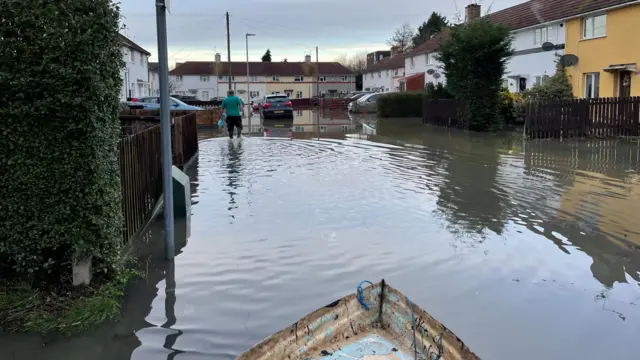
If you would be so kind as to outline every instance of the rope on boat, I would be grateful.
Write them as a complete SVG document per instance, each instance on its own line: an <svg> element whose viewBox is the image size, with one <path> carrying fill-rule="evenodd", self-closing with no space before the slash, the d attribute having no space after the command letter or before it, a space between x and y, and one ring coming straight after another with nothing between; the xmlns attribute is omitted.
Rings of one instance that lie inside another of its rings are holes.
<svg viewBox="0 0 640 360"><path fill-rule="evenodd" d="M365 299L362 285L366 283L367 283L372 286L373 285L370 281L364 280L357 287L357 297L358 301L363 308L367 311L369 311L369 306L365 301Z"/></svg>
<svg viewBox="0 0 640 360"><path fill-rule="evenodd" d="M409 299L408 296L405 295L406 300L408 303L410 307L411 313L412 326L413 334L414 356L414 360L418 360L418 355L416 337L416 332L415 319L413 310L412 303Z"/></svg>

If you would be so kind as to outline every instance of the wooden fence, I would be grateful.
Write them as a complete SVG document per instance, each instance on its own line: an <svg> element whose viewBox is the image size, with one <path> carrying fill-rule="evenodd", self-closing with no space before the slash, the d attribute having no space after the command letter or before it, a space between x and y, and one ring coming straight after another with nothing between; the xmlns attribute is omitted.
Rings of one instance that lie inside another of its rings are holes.
<svg viewBox="0 0 640 360"><path fill-rule="evenodd" d="M528 138L556 138L579 137L595 137L599 138L625 136L640 136L640 97L629 97L627 98L607 98L562 100L532 103L527 106L525 118L525 133Z"/></svg>
<svg viewBox="0 0 640 360"><path fill-rule="evenodd" d="M461 101L450 99L431 99L423 98L423 123L426 124L438 126L458 128L464 128L464 123L461 115L464 110L463 104Z"/></svg>
<svg viewBox="0 0 640 360"><path fill-rule="evenodd" d="M161 132L158 118L154 116L138 116L121 114L122 135L118 148L118 159L120 171L122 191L122 206L124 219L123 236L123 244L127 244L149 219L156 204L162 194ZM196 124L196 115L193 111L182 114L178 112L172 112L172 154L173 165L182 168L198 152L198 142Z"/></svg>
<svg viewBox="0 0 640 360"><path fill-rule="evenodd" d="M121 138L119 145L119 154L118 158L122 190L122 206L124 221L122 240L124 245L128 243L139 229L147 222L151 215L155 205L162 193L161 136L160 126L156 125L132 135Z"/></svg>

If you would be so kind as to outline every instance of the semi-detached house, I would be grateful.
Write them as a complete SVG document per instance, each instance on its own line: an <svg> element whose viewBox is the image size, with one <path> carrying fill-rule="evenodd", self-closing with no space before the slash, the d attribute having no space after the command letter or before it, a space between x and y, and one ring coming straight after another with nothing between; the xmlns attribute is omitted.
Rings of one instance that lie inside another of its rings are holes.
<svg viewBox="0 0 640 360"><path fill-rule="evenodd" d="M399 80L403 78L405 74L405 58L403 54L392 51L389 57L385 57L381 60L369 65L363 74L363 90L367 91L382 92L396 92L402 90Z"/></svg>
<svg viewBox="0 0 640 360"><path fill-rule="evenodd" d="M124 101L128 98L133 98L146 96L150 95L148 60L151 54L146 50L120 33L122 45L122 54L125 65L121 71L122 86L120 100Z"/></svg>
<svg viewBox="0 0 640 360"><path fill-rule="evenodd" d="M249 62L249 75L247 79L247 62L222 62L218 65L214 62L195 62L189 61L180 64L170 72L170 80L174 85L174 93L194 95L203 100L225 96L229 88L229 80L231 80L231 87L243 100L247 101L262 97L268 94L284 93L293 99L310 98L316 96L319 88L320 95L333 96L355 90L355 77L351 70L336 62L321 62L316 64L307 57L304 62Z"/></svg>

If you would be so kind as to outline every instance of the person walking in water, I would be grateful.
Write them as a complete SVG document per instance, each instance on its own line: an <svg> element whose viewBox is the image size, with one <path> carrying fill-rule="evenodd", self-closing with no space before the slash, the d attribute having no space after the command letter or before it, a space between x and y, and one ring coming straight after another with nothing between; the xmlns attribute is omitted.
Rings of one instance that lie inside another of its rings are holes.
<svg viewBox="0 0 640 360"><path fill-rule="evenodd" d="M221 104L221 107L226 114L226 121L230 139L233 138L234 128L237 128L237 136L240 137L243 128L241 114L240 110L244 105L241 99L235 95L233 90L229 90L227 96Z"/></svg>

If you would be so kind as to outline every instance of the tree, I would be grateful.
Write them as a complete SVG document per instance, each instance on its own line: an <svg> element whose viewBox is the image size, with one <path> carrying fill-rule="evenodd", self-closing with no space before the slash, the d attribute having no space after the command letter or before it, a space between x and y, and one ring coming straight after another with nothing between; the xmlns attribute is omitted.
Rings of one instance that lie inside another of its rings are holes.
<svg viewBox="0 0 640 360"><path fill-rule="evenodd" d="M498 111L500 98L499 93L506 70L507 62L513 53L512 40L509 30L506 26L495 24L483 19L478 19L470 22L452 27L450 32L450 36L439 44L439 53L436 58L442 63L447 82L447 87L456 98L465 102L466 110L462 116L468 129L480 131L503 128L504 120L498 116Z"/></svg>
<svg viewBox="0 0 640 360"><path fill-rule="evenodd" d="M432 13L428 20L418 27L418 32L414 35L412 39L412 43L413 47L417 47L429 39L436 33L441 31L449 25L448 21L445 17L438 13L432 11Z"/></svg>
<svg viewBox="0 0 640 360"><path fill-rule="evenodd" d="M262 57L262 62L271 62L272 60L271 53L270 49L267 49L265 53Z"/></svg>
<svg viewBox="0 0 640 360"><path fill-rule="evenodd" d="M170 76L168 85L169 89L169 94L173 94L178 88L181 84L178 84L177 80L175 78L171 77Z"/></svg>
<svg viewBox="0 0 640 360"><path fill-rule="evenodd" d="M345 53L339 55L333 60L343 65L351 70L356 74L361 74L366 70L367 64L367 51L363 51L352 54L351 56Z"/></svg>
<svg viewBox="0 0 640 360"><path fill-rule="evenodd" d="M0 9L0 47L4 53L0 61L0 121L3 133L0 139L0 168L11 170L0 175L3 185L0 189L3 210L0 225L0 260L3 275L34 284L48 283L57 285L70 277L72 259L91 259L94 278L113 276L119 264L122 227L121 187L118 163L118 144L121 129L118 114L122 82L120 72L124 65L122 57L122 39L119 34L120 8L110 0L74 1L18 0L4 1Z"/></svg>
<svg viewBox="0 0 640 360"><path fill-rule="evenodd" d="M387 44L392 47L396 47L400 53L406 52L411 48L412 40L414 36L414 31L408 23L404 23L400 28L396 29L392 37L388 41L387 39Z"/></svg>
<svg viewBox="0 0 640 360"><path fill-rule="evenodd" d="M559 54L556 54L556 72L547 81L540 85L536 85L523 93L525 100L532 101L544 101L568 99L573 98L573 91L572 86L565 71L565 66L561 63Z"/></svg>

